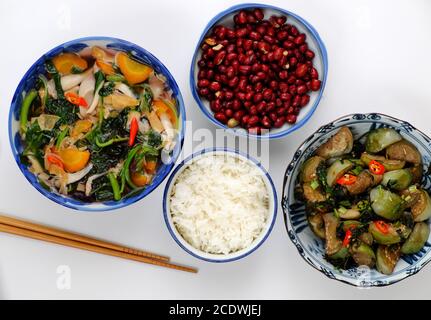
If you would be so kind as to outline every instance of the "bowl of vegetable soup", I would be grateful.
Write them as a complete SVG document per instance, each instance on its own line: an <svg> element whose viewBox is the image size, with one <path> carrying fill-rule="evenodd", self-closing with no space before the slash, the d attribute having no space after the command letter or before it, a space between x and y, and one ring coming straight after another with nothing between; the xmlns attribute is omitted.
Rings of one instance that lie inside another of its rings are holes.
<svg viewBox="0 0 431 320"><path fill-rule="evenodd" d="M9 113L9 137L13 155L20 169L28 181L41 193L57 203L69 208L86 211L103 211L121 208L142 199L156 188L170 172L181 150L184 137L185 110L181 93L175 80L166 67L154 56L146 50L128 41L107 37L90 37L73 40L62 44L47 52L32 65L21 80L14 94Z"/></svg>

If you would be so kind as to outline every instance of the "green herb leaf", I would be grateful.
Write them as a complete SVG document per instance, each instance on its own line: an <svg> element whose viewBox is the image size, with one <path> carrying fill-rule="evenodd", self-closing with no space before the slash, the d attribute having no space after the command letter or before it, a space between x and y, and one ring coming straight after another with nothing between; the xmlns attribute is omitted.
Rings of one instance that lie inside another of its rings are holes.
<svg viewBox="0 0 431 320"><path fill-rule="evenodd" d="M142 86L143 90L140 96L140 99L139 110L143 112L151 112L152 110L152 106L153 94L151 89L149 85L147 84L143 84Z"/></svg>
<svg viewBox="0 0 431 320"><path fill-rule="evenodd" d="M109 82L103 86L99 91L99 95L102 97L105 97L113 93L115 86L116 85L112 82Z"/></svg>

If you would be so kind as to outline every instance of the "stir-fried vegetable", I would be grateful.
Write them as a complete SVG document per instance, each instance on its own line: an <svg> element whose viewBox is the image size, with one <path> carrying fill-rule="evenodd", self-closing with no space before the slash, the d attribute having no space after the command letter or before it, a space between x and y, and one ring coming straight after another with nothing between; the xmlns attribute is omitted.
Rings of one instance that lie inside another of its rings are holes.
<svg viewBox="0 0 431 320"><path fill-rule="evenodd" d="M378 186L370 191L370 195L369 193L372 208L376 214L386 219L391 220L397 220L400 216L402 212L403 207L402 206L403 202L402 198L398 195L380 186Z"/></svg>
<svg viewBox="0 0 431 320"><path fill-rule="evenodd" d="M383 185L391 189L398 190L398 191L406 189L407 187L411 185L413 178L413 176L409 169L400 169L399 170L395 170L387 172L383 175L382 185Z"/></svg>
<svg viewBox="0 0 431 320"><path fill-rule="evenodd" d="M30 108L34 100L37 96L37 94L36 90L32 90L24 97L20 112L20 127L21 133L25 133L27 130L27 126Z"/></svg>
<svg viewBox="0 0 431 320"><path fill-rule="evenodd" d="M426 223L420 222L416 223L410 235L401 248L401 252L404 254L411 254L416 253L421 250L424 246L429 237L430 233L430 226Z"/></svg>
<svg viewBox="0 0 431 320"><path fill-rule="evenodd" d="M421 250L427 242L430 235L431 199L427 191L418 186L424 173L422 167L422 159L418 150L413 144L404 140L398 132L390 128L382 128L369 132L365 138L365 145L359 140L353 142L353 136L348 127L343 127L305 161L298 176L297 192L302 192L301 197L306 202L307 220L312 232L325 242L325 258L339 268L349 268L356 265L364 265L370 268L376 267L380 273L391 274L402 254L414 254Z"/></svg>
<svg viewBox="0 0 431 320"><path fill-rule="evenodd" d="M23 161L30 166L30 169L46 187L53 191L88 202L114 200L118 201L143 188L150 184L160 165L162 153L170 153L175 143L175 129L178 123L175 103L164 77L155 73L153 68L133 58L126 53L100 47L91 47L91 56L78 53L63 52L45 62L46 74L38 75L35 87L24 96L20 112L20 132L25 146L22 156Z"/></svg>
<svg viewBox="0 0 431 320"><path fill-rule="evenodd" d="M138 120L135 118L137 117L133 117L132 121L131 119L130 128L129 145L129 146L133 146L135 142L136 137L138 132Z"/></svg>
<svg viewBox="0 0 431 320"><path fill-rule="evenodd" d="M88 107L88 103L87 102L84 98L80 96L75 93L71 92L67 92L65 95L66 100L75 105L85 107L85 108Z"/></svg>
<svg viewBox="0 0 431 320"><path fill-rule="evenodd" d="M393 272L396 265L400 258L401 254L400 245L398 244L388 246L382 245L378 246L376 254L376 266L378 271L384 274L389 275Z"/></svg>
<svg viewBox="0 0 431 320"><path fill-rule="evenodd" d="M384 166L385 170L385 171L389 171L401 169L405 166L405 161L388 159L383 156L381 156L370 154L365 152L361 154L360 160L368 166L374 161L376 161Z"/></svg>
<svg viewBox="0 0 431 320"><path fill-rule="evenodd" d="M72 73L79 73L87 69L87 61L76 54L72 53L63 53L51 59L55 67L61 74L66 75Z"/></svg>
<svg viewBox="0 0 431 320"><path fill-rule="evenodd" d="M377 153L383 150L392 144L403 139L400 134L391 128L380 128L370 132L367 136L367 139L365 145L366 151L370 153Z"/></svg>
<svg viewBox="0 0 431 320"><path fill-rule="evenodd" d="M328 169L327 174L327 178L326 178L328 186L330 187L340 180L340 183L338 184L350 184L354 183L355 178L350 177L346 177L345 179L339 180L342 178L347 171L351 169L354 165L351 161L347 160L336 160Z"/></svg>
<svg viewBox="0 0 431 320"><path fill-rule="evenodd" d="M375 160L372 160L369 164L369 169L371 173L376 175L380 175L384 174L385 170L385 169L384 165L379 162Z"/></svg>

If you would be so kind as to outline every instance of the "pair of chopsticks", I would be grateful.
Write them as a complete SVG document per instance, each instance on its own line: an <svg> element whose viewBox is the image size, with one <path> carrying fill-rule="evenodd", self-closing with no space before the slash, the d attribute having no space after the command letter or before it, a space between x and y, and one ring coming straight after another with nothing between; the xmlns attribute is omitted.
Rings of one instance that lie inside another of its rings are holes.
<svg viewBox="0 0 431 320"><path fill-rule="evenodd" d="M113 243L69 232L59 229L45 226L29 222L6 216L0 215L0 232L3 232L44 241L81 249L102 254L113 256L159 266L188 272L197 273L196 269L190 267L182 266L170 263L168 257L162 256L147 252L123 246Z"/></svg>

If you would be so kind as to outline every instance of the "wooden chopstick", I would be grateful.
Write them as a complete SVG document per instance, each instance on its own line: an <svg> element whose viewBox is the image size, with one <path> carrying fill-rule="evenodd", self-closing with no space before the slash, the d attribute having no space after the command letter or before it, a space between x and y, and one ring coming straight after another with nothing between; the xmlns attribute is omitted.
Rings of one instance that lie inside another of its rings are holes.
<svg viewBox="0 0 431 320"><path fill-rule="evenodd" d="M162 256L136 249L122 246L117 244L92 238L58 229L38 224L33 223L2 215L0 215L0 223L7 225L14 226L19 228L31 230L36 232L43 233L63 238L77 241L109 249L131 254L139 256L147 257L153 259L164 261L169 261L169 257Z"/></svg>
<svg viewBox="0 0 431 320"><path fill-rule="evenodd" d="M159 266L188 272L197 273L197 270L193 268L177 265L166 262L132 254L114 250L86 243L64 238L55 236L48 234L4 224L0 224L0 232L4 232L17 235L35 239L44 241L76 248L98 253L122 258Z"/></svg>

